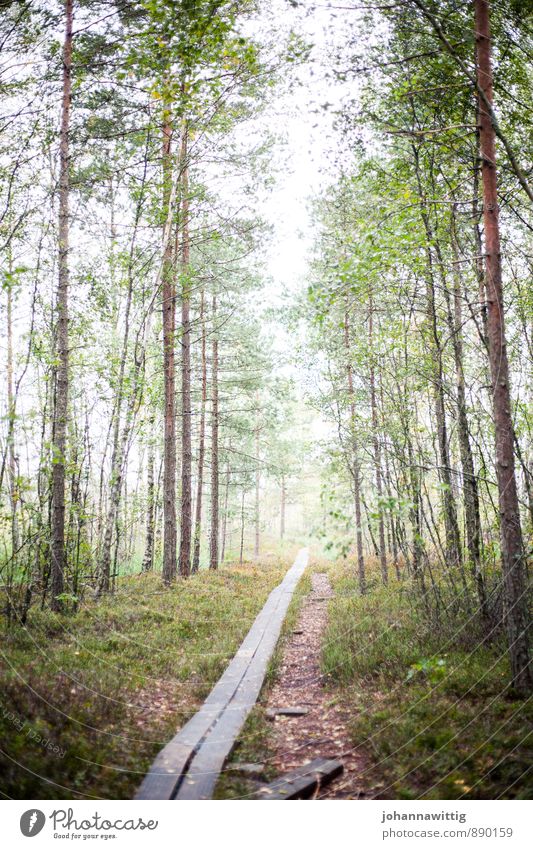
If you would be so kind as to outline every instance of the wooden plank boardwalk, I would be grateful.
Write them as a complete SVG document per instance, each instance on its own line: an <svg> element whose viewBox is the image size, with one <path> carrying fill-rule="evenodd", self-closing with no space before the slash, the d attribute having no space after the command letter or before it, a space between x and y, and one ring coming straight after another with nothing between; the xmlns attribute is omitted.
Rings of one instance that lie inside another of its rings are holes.
<svg viewBox="0 0 533 849"><path fill-rule="evenodd" d="M240 731L260 692L271 656L275 648L286 613L296 586L308 563L308 550L302 548L281 583L272 591L236 654L200 709L159 753L143 781L135 798L144 799L190 800L211 798L219 775Z"/></svg>
<svg viewBox="0 0 533 849"><path fill-rule="evenodd" d="M293 770L289 773L276 779L258 790L257 797L263 800L280 800L305 799L317 792L323 786L331 781L343 772L343 765L340 760L319 758Z"/></svg>

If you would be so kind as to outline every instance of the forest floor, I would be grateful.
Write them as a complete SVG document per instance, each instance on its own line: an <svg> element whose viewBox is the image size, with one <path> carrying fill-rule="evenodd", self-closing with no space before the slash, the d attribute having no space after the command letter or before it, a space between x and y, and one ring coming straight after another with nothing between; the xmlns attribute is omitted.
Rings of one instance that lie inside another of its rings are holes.
<svg viewBox="0 0 533 849"><path fill-rule="evenodd" d="M465 611L430 620L416 603L406 579L383 588L369 564L369 594L360 597L353 564L314 560L297 587L262 691L217 785L216 798L251 798L262 783L316 757L338 757L344 762L345 772L317 794L317 798L531 798L533 700L519 699L510 687L507 654L503 640L486 646ZM15 623L3 625L0 718L2 794L14 798L131 798L157 752L197 709L234 654L272 589L280 582L292 560L288 551L250 563L205 572L165 590L158 574L121 578L114 596L86 603L71 617L33 608L26 627ZM282 707L304 707L308 712L300 716L268 718L267 711Z"/></svg>
<svg viewBox="0 0 533 849"><path fill-rule="evenodd" d="M237 649L267 597L286 572L292 551L282 556L266 556L258 562L222 567L216 572L204 571L165 590L159 574L120 578L115 594L97 602L87 601L76 614L69 616L32 608L26 628L15 622L3 626L0 674L0 747L1 793L11 798L131 798L156 754L200 705Z"/></svg>
<svg viewBox="0 0 533 849"><path fill-rule="evenodd" d="M314 798L457 799L533 798L533 784L531 780L533 700L518 699L509 686L507 654L503 642L485 647L468 616L452 617L436 625L414 607L406 581L383 588L370 570L371 593L360 597L353 564L315 563L311 565L313 591L295 599L265 688L242 733L219 782L216 794L218 798L251 798L261 784L317 757L336 757L344 762L344 773L322 789ZM267 712L282 707L303 707L309 711L302 716L270 718Z"/></svg>

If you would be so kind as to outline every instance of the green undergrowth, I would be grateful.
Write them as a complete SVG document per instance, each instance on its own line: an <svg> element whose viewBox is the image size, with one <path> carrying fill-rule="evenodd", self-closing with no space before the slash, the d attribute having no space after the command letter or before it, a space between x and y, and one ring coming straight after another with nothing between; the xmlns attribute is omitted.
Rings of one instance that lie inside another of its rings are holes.
<svg viewBox="0 0 533 849"><path fill-rule="evenodd" d="M279 583L291 562L289 556L262 558L261 562L222 567L218 572L204 571L166 590L157 574L120 578L115 594L98 602L87 602L77 614L70 616L32 609L26 626L2 623L2 649L0 718L2 794L15 798L131 798L156 753L194 712L224 670L274 586Z"/></svg>
<svg viewBox="0 0 533 849"><path fill-rule="evenodd" d="M322 666L331 683L335 685L351 712L351 737L366 761L361 779L373 795L383 798L464 799L532 798L532 702L518 698L509 685L509 666L503 641L487 646L477 637L474 623L465 616L449 624L430 623L415 602L406 582L392 581L387 589L375 582L369 595L359 596L354 567L336 566L329 571L336 595L329 605L329 618L322 651Z"/></svg>
<svg viewBox="0 0 533 849"><path fill-rule="evenodd" d="M304 598L311 590L312 565L303 575L296 588L284 621L276 648L269 663L264 683L258 701L250 713L222 772L216 787L214 799L249 799L253 797L261 783L269 782L276 777L276 772L270 764L272 753L270 746L270 736L272 729L272 724L266 717L265 713L269 692L278 674L285 644L292 631L296 626ZM258 775L251 778L244 773L239 773L236 768L240 764L257 764L263 767Z"/></svg>

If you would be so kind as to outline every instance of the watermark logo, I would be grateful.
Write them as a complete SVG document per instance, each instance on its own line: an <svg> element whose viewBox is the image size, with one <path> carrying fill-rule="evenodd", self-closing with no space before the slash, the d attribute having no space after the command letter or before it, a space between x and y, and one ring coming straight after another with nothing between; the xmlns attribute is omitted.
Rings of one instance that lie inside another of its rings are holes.
<svg viewBox="0 0 533 849"><path fill-rule="evenodd" d="M44 826L46 819L45 814L41 811L37 809L30 809L22 814L20 821L20 828L23 835L27 837L32 837L38 834Z"/></svg>

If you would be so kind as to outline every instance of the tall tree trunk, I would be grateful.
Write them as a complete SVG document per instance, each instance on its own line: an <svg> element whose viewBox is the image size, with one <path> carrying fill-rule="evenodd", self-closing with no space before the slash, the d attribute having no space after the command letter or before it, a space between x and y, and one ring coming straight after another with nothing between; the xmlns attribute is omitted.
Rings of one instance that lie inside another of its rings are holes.
<svg viewBox="0 0 533 849"><path fill-rule="evenodd" d="M13 361L13 323L12 319L13 305L13 292L10 280L7 289L7 399L8 417L7 450L7 467L9 494L11 505L11 573L16 574L16 563L19 544L18 508L17 463L15 441L15 425L16 405L13 382L14 378ZM9 262L11 272L11 253L10 251Z"/></svg>
<svg viewBox="0 0 533 849"><path fill-rule="evenodd" d="M361 495L361 502L363 506L365 512L368 531L373 550L376 558L379 558L379 547L375 537L369 509L365 499L363 495Z"/></svg>
<svg viewBox="0 0 533 849"><path fill-rule="evenodd" d="M181 335L181 346L182 354L181 367L182 389L182 427L181 431L182 443L181 474L181 508L179 570L181 577L188 577L191 566L192 504L192 453L191 430L191 334L190 311L190 278L189 202L188 167L188 131L186 122L183 128L180 160L182 169L182 240Z"/></svg>
<svg viewBox="0 0 533 849"><path fill-rule="evenodd" d="M150 440L148 448L147 465L147 491L146 514L145 548L142 566L142 572L152 571L154 563L154 546L155 524L155 445L153 439L153 432L155 421L155 417L151 415L149 421Z"/></svg>
<svg viewBox="0 0 533 849"><path fill-rule="evenodd" d="M241 516L240 539L240 555L239 560L241 567L243 563L244 540L245 524L245 492L243 488L242 492L241 503Z"/></svg>
<svg viewBox="0 0 533 849"><path fill-rule="evenodd" d="M351 357L350 330L348 306L346 303L344 319L344 339L346 351L346 365L350 411L350 428L352 459L351 465L354 500L355 530L359 586L362 596L366 591L366 584L365 563L363 551L363 538L361 508L361 483L359 449L356 428L356 411L352 364Z"/></svg>
<svg viewBox="0 0 533 849"><path fill-rule="evenodd" d="M219 422L218 405L218 343L216 321L217 323L217 297L213 294L212 310L213 328L214 326L212 345L212 379L211 383L212 403L211 446L211 522L210 545L210 569L217 570L219 558L218 552L219 538L219 460L218 437Z"/></svg>
<svg viewBox="0 0 533 849"><path fill-rule="evenodd" d="M54 610L60 610L62 606L59 596L63 593L66 568L65 527L65 493L66 443L69 387L69 315L68 310L69 288L69 212L70 179L69 143L72 82L73 0L65 0L65 35L63 47L63 70L62 107L60 135L59 214L58 233L59 237L58 280L56 303L57 314L54 344L56 362L52 441L51 566L51 605Z"/></svg>
<svg viewBox="0 0 533 849"><path fill-rule="evenodd" d="M260 434L259 421L259 410L258 408L256 414L257 418L255 432L255 452L256 458L255 481L254 523L255 530L254 549L254 556L257 560L260 550L260 455L260 442L259 438Z"/></svg>
<svg viewBox="0 0 533 849"><path fill-rule="evenodd" d="M225 476L225 491L224 500L223 523L222 531L221 552L221 562L223 563L225 558L228 514L229 493L230 483L230 462L231 442L230 442L226 461Z"/></svg>
<svg viewBox="0 0 533 849"><path fill-rule="evenodd" d="M396 519L391 508L388 512L390 527L390 533L391 541L390 550L392 554L394 567L397 580L401 578L398 556L398 549L397 528ZM386 494L391 506L393 502L392 487L392 481L389 460L387 451L385 451L385 484ZM382 407L383 409L383 393L381 390Z"/></svg>
<svg viewBox="0 0 533 849"><path fill-rule="evenodd" d="M200 297L201 352L201 401L198 463L195 523L192 568L192 573L197 572L199 568L200 556L202 511L203 483L205 456L205 422L207 395L207 374L206 351L205 306L204 290L202 289Z"/></svg>
<svg viewBox="0 0 533 849"><path fill-rule="evenodd" d="M114 412L113 441L109 486L110 490L99 568L98 592L107 592L110 588L110 573L113 533L118 517L122 487L124 455L130 429L125 424L121 431L121 417L124 398L124 388L126 364L128 352L131 307L133 292L133 273L129 274L124 324L124 332L117 384L117 394Z"/></svg>
<svg viewBox="0 0 533 849"><path fill-rule="evenodd" d="M431 367L436 419L439 466L439 476L442 486L442 502L446 539L446 562L454 566L459 566L462 559L459 526L453 492L446 416L442 350L436 307L434 257L431 245L435 245L442 281L442 285L445 290L446 285L439 245L433 231L425 201L425 195L423 189L418 148L413 144L413 152L418 189L421 200L421 216L426 235L427 279L427 296L426 300L427 318L431 348Z"/></svg>
<svg viewBox="0 0 533 849"><path fill-rule="evenodd" d="M413 551L413 574L416 580L423 579L423 573L422 569L424 552L421 519L421 500L420 477L419 473L415 467L414 460L414 456L410 439L407 446L408 450L410 474L411 504L409 509L411 526Z"/></svg>
<svg viewBox="0 0 533 849"><path fill-rule="evenodd" d="M401 417L405 448L407 456L407 465L408 471L406 476L410 492L410 499L409 516L411 528L412 544L412 558L413 576L424 589L423 559L424 553L424 544L421 519L421 473L415 462L410 423L409 389L405 380L402 388ZM404 364L407 375L408 354L406 334L404 334Z"/></svg>
<svg viewBox="0 0 533 849"><path fill-rule="evenodd" d="M162 298L164 366L164 456L163 485L163 520L164 526L162 579L168 585L176 576L177 531L176 526L176 462L175 351L175 271L172 260L173 246L169 237L164 240L162 280ZM172 170L171 161L171 141L172 131L170 123L170 115L166 111L163 129L162 152L163 176L163 207L170 215Z"/></svg>
<svg viewBox="0 0 533 849"><path fill-rule="evenodd" d="M475 264L474 264L478 288L479 306L481 317L481 328L479 331L481 339L486 348L488 345L487 312L483 250L483 245L480 224L483 212L479 210L479 174L481 165L479 156L477 156L473 166L473 188L472 211L472 228L474 239L475 249ZM478 101L477 112L477 126L476 135L478 147L480 143L479 128L480 122L479 103Z"/></svg>
<svg viewBox="0 0 533 849"><path fill-rule="evenodd" d="M380 437L379 433L376 396L373 327L374 312L372 295L370 291L369 302L368 328L370 363L370 394L373 448L376 480L376 488L378 503L378 513L379 555L382 580L384 584L388 584L388 568L386 552L383 510L383 487L381 461Z"/></svg>
<svg viewBox="0 0 533 849"><path fill-rule="evenodd" d="M476 586L481 611L486 617L487 613L486 595L481 567L481 525L478 486L470 440L467 412L465 380L463 364L462 305L462 296L455 216L454 210L452 210L451 237L454 265L454 309L452 314L449 297L447 299L448 319L454 354L457 394L457 423L459 447L463 476L463 491L467 544L472 572Z"/></svg>
<svg viewBox="0 0 533 849"><path fill-rule="evenodd" d="M504 592L504 613L508 638L513 684L524 695L533 689L533 676L530 664L528 635L529 621L527 606L525 568L514 462L514 437L505 331L496 164L495 130L484 100L480 97L480 151L481 155L484 205L483 214L485 237L485 281L487 300L487 329L488 333L496 448L496 468L498 485ZM475 0L475 22L478 88L491 105L493 101L489 6L487 0Z"/></svg>
<svg viewBox="0 0 533 849"><path fill-rule="evenodd" d="M524 483L525 493L528 503L529 523L531 532L533 532L533 463L531 462L531 458L525 458L521 448L519 440L516 435L514 441L516 456L522 470ZM529 403L531 404L531 399Z"/></svg>
<svg viewBox="0 0 533 849"><path fill-rule="evenodd" d="M124 319L124 329L116 390L116 396L111 425L113 434L109 486L110 490L99 563L98 593L110 590L112 544L114 530L118 523L124 470L137 398L140 389L139 382L141 369L144 365L144 347L140 357L136 357L139 340L139 333L136 341L133 385L127 407L125 420L122 424L122 412L125 399L126 370L130 340L130 330L135 278L135 254L138 229L142 213L144 191L147 169L147 157L145 154L144 171L142 181L142 190L137 200L133 232L129 248L127 272L127 289ZM110 185L111 207L111 219L110 224L111 246L109 264L112 289L115 290L115 279L116 261L114 249L116 240L115 209L113 185L112 180ZM118 328L120 310L117 304L116 328ZM103 468L99 485L103 486ZM151 312L148 317L148 327L150 327Z"/></svg>
<svg viewBox="0 0 533 849"><path fill-rule="evenodd" d="M280 539L283 540L285 535L286 504L286 482L285 477L286 476L282 475L281 482L281 488L280 511Z"/></svg>
<svg viewBox="0 0 533 849"><path fill-rule="evenodd" d="M459 566L461 562L461 539L457 517L457 511L454 500L451 473L450 450L448 442L448 430L446 422L446 409L444 389L444 375L442 363L442 351L435 298L434 259L431 247L436 242L424 200L421 207L421 214L427 238L426 251L428 268L427 281L427 319L432 350L431 361L433 392L435 403L435 417L437 425L437 439L439 463L439 475L442 485L442 509L446 534L446 562L454 566ZM420 198L424 198L420 169L418 150L414 149L416 173ZM444 278L441 285L446 286Z"/></svg>
<svg viewBox="0 0 533 849"><path fill-rule="evenodd" d="M159 556L162 560L163 545L162 547L163 527L163 501L162 484L164 473L164 459L161 455L158 466L155 478L154 501L154 560Z"/></svg>
<svg viewBox="0 0 533 849"><path fill-rule="evenodd" d="M122 487L131 441L131 436L142 388L145 362L145 341L140 338L142 327L138 333L134 348L134 358L130 392L121 431L120 426L121 422L120 413L122 406L124 390L124 368L126 360L128 343L129 305L128 306L124 344L119 381L119 396L117 400L115 430L111 467L111 490L109 500L109 508L103 545L102 558L100 564L97 594L108 591L111 587L111 552L114 531L118 535ZM130 304L133 282L133 270L131 267L128 300ZM117 562L118 536L115 537L115 562ZM127 492L124 492L124 510L127 510ZM150 315L147 325L147 339L150 334ZM127 549L123 557L128 558ZM116 568L112 577L116 577Z"/></svg>

